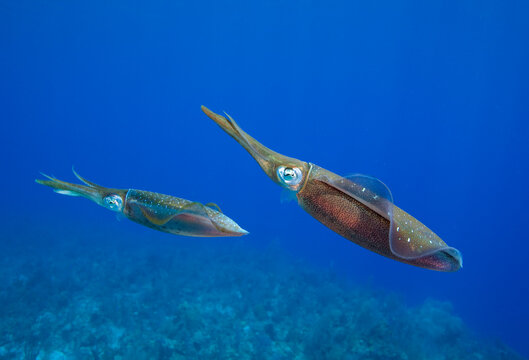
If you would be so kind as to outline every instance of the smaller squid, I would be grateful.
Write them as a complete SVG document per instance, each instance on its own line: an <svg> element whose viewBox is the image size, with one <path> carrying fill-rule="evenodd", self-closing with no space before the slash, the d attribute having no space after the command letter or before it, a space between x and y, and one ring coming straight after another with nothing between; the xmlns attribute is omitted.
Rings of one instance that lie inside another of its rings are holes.
<svg viewBox="0 0 529 360"><path fill-rule="evenodd" d="M248 151L270 178L279 185L295 194L301 207L324 225L345 238L367 249L392 259L412 265L433 270L450 272L459 270L462 266L462 257L458 250L449 246L433 232L416 219L393 204L393 198L388 188L379 180L363 175L357 175L342 177L314 164L282 155L264 146L241 129L231 117L226 114L227 118L211 111L203 106L201 110Z"/></svg>
<svg viewBox="0 0 529 360"><path fill-rule="evenodd" d="M246 230L242 229L238 224L221 212L219 207L213 203L203 204L167 195L146 191L131 189L114 189L100 186L83 178L73 170L75 175L84 185L68 183L43 174L48 180L37 179L36 183L52 187L56 193L72 196L83 196L108 209L122 214L133 221L156 230L179 235L201 237L218 237L239 236L249 234Z"/></svg>

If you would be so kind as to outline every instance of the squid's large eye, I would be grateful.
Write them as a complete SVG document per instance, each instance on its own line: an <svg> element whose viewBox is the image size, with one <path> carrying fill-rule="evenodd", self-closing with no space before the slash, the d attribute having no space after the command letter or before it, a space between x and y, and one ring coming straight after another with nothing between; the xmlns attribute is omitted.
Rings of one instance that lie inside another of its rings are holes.
<svg viewBox="0 0 529 360"><path fill-rule="evenodd" d="M282 166L277 169L277 174L280 181L288 187L293 188L297 186L301 182L303 177L302 173L300 168L294 167L288 167Z"/></svg>
<svg viewBox="0 0 529 360"><path fill-rule="evenodd" d="M116 194L112 194L107 196L103 199L104 206L111 210L116 211L121 211L123 204L123 202L122 197Z"/></svg>

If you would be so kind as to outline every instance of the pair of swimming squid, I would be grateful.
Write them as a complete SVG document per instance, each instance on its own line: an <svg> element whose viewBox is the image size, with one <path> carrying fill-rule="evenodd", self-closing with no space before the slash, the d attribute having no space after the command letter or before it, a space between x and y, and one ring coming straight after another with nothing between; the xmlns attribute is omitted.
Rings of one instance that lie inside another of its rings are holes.
<svg viewBox="0 0 529 360"><path fill-rule="evenodd" d="M381 181L364 175L340 176L314 164L282 155L264 146L241 129L229 115L223 116L215 113L203 106L205 114L244 147L273 181L284 188L294 193L301 207L325 226L347 239L365 248L392 259L415 266L441 271L456 271L462 267L462 257L458 250L449 246L433 232L413 217L393 204L392 196L389 190ZM82 184L72 184L45 175L48 180L35 180L40 184L52 187L57 193L85 197L108 209L121 213L131 220L157 230L179 235L209 237L245 235L249 234L234 221L222 213L219 207L213 203L203 204L167 195L134 189L116 189L103 187L85 179L73 171Z"/></svg>

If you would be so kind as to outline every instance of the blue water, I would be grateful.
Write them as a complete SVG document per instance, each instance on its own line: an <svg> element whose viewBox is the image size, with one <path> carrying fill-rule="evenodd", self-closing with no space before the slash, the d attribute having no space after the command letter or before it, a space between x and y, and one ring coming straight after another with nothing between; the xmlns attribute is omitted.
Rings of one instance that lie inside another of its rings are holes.
<svg viewBox="0 0 529 360"><path fill-rule="evenodd" d="M347 358L351 359L424 358L510 358L529 355L526 326L529 318L527 207L529 192L524 180L529 173L529 22L529 4L524 1L308 1L148 1L0 1L0 149L2 154L1 267L0 358L134 358L238 358ZM268 179L252 158L199 110L202 104L217 112L226 111L252 136L280 153L314 163L339 174L364 173L381 179L391 188L396 204L418 218L464 255L464 268L456 273L438 273L398 263L358 247L324 227L294 203L281 203L281 189ZM84 177L106 186L149 190L207 203L213 201L251 234L239 239L207 239L179 237L157 232L122 219L86 200L60 196L33 182L41 171L72 182L71 165ZM340 337L340 332L359 334L357 338ZM305 327L307 332L287 333Z"/></svg>

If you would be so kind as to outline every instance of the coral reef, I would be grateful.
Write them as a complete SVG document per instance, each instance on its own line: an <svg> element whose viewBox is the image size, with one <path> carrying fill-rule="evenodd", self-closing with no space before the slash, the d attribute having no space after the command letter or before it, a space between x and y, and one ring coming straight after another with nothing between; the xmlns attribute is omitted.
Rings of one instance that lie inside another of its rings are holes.
<svg viewBox="0 0 529 360"><path fill-rule="evenodd" d="M94 235L97 239L51 239L40 246L29 246L20 241L6 245L0 263L0 358L50 360L73 359L108 359L119 360L150 359L170 360L189 359L284 359L309 360L342 359L350 360L371 359L413 360L418 359L518 359L518 355L501 343L485 341L476 337L452 311L450 304L429 299L418 307L408 307L396 296L349 283L332 272L314 268L309 264L291 258L273 246L266 249L255 249L241 241L181 239L135 241L102 239L100 235Z"/></svg>

